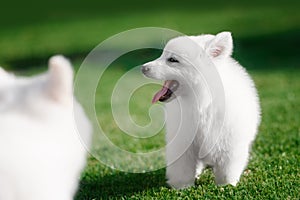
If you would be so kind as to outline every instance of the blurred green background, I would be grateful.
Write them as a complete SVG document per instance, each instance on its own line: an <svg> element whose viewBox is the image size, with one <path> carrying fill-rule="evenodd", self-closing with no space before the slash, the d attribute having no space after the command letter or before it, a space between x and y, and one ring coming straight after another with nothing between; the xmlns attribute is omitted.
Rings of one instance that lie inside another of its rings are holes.
<svg viewBox="0 0 300 200"><path fill-rule="evenodd" d="M175 0L171 1L140 1L136 0L124 1L99 1L93 0L39 1L35 0L13 1L0 2L0 65L9 70L22 74L31 74L45 69L48 58L54 54L62 54L71 58L77 69L87 54L102 41L115 34L129 29L148 26L169 28L190 35L209 33L215 34L221 31L232 31L235 47L233 56L249 71L257 86L262 106L262 122L258 136L254 144L249 165L238 186L234 188L229 186L217 187L213 182L213 176L210 170L206 170L202 177L196 182L196 186L185 190L177 191L168 189L165 184L164 169L149 173L139 174L124 173L108 168L91 157L84 172L76 199L104 199L111 198L134 199L229 199L299 199L300 177L299 162L300 114L300 66L299 62L300 48L300 0L258 0L246 1L242 0L186 1ZM110 108L110 95L116 82L129 68L150 60L159 54L151 51L134 51L124 56L108 69L97 90L95 107L100 122L112 141L119 146L133 152L155 150L164 146L164 134L159 134L147 141L130 138L121 131L114 122ZM159 87L154 85L142 88L134 94L130 107L133 118L142 124L147 123L151 97ZM138 166L140 163L131 163Z"/></svg>
<svg viewBox="0 0 300 200"><path fill-rule="evenodd" d="M108 37L126 30L139 27L152 26L169 28L187 34L216 33L225 30L233 32L236 46L235 54L243 64L249 67L261 68L270 67L281 67L284 62L288 60L288 64L294 67L299 64L296 60L298 55L300 42L299 38L300 28L299 1L295 0L279 1L263 0L241 1L235 0L223 1L219 0L211 1L198 1L194 0L185 2L177 0L171 2L154 0L150 1L140 1L136 0L124 1L99 1L95 0L81 1L60 1L56 0L50 1L39 1L35 0L19 1L12 0L1 3L0 12L0 65L19 67L44 63L49 56L58 53L73 57L85 56L92 48Z"/></svg>

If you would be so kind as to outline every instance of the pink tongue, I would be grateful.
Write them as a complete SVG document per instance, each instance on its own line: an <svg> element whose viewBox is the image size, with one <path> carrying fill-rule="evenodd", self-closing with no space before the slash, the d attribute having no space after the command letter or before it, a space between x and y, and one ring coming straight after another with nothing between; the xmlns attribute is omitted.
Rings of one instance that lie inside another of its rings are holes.
<svg viewBox="0 0 300 200"><path fill-rule="evenodd" d="M157 103L155 102L159 101L160 98L167 93L169 84L171 81L165 81L165 82L162 89L154 95L153 100L152 98L152 103Z"/></svg>

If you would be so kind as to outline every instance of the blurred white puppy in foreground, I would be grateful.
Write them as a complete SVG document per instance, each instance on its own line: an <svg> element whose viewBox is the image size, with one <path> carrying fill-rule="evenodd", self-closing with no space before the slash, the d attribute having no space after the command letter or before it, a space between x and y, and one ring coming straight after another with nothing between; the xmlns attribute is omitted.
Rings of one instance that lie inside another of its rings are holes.
<svg viewBox="0 0 300 200"><path fill-rule="evenodd" d="M184 188L194 184L195 177L201 173L204 167L209 166L213 168L216 183L236 185L247 164L251 144L257 132L260 121L260 107L257 92L252 80L243 67L236 62L231 56L233 47L231 33L223 32L216 35L185 36L174 38L167 43L161 56L157 59L143 65L142 72L146 77L165 81L163 88L155 95L152 101L154 103L158 101L166 102L166 127L167 133L166 137L167 143L166 151L168 184L175 188ZM223 87L222 91L213 91L218 94L214 98L223 98L223 106L219 108L213 106L211 95L212 91L207 85L208 78L213 85L219 78ZM218 76L212 77L205 77L204 71L215 66ZM224 109L224 118L216 115Z"/></svg>
<svg viewBox="0 0 300 200"><path fill-rule="evenodd" d="M38 76L28 78L15 76L6 72L0 67L0 200L71 200L76 192L81 172L85 165L87 152L82 144L89 145L92 132L92 128L89 121L79 103L76 102L73 97L73 71L70 62L62 56L54 56L49 61L49 72ZM75 124L74 115L74 110L76 110L76 121L80 123Z"/></svg>

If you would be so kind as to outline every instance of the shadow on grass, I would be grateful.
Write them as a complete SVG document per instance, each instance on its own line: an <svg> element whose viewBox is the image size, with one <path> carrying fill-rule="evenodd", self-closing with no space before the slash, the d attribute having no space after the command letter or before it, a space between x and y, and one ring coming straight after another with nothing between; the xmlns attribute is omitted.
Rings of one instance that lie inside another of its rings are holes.
<svg viewBox="0 0 300 200"><path fill-rule="evenodd" d="M76 200L87 199L97 199L120 198L125 196L129 197L133 195L137 192L141 192L145 190L154 189L154 190L158 189L163 186L166 186L165 181L165 171L166 170L162 169L157 171L146 173L130 173L118 172L114 171L112 174L108 175L100 176L94 175L91 178L85 177L83 179L80 183L80 186L75 198Z"/></svg>

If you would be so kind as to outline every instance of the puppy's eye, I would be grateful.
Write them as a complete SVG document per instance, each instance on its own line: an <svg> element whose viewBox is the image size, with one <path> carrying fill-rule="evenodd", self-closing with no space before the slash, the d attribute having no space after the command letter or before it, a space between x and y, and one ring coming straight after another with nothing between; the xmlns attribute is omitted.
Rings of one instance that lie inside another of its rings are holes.
<svg viewBox="0 0 300 200"><path fill-rule="evenodd" d="M167 59L169 61L167 62L175 63L179 63L179 61L175 58L173 57L171 57Z"/></svg>

